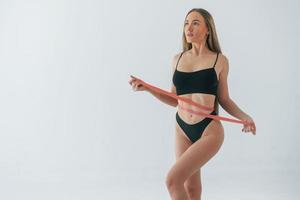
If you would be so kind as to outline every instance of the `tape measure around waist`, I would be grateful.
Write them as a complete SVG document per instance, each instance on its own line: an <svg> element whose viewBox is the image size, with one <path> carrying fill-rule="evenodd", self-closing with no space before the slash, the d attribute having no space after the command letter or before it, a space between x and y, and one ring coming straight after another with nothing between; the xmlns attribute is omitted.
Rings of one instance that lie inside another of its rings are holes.
<svg viewBox="0 0 300 200"><path fill-rule="evenodd" d="M131 75L134 78L145 87L154 91L160 94L164 94L165 95L173 98L179 100L183 101L189 104L197 107L201 109L209 111L213 111L215 109L200 104L193 101L187 98L182 97L170 92L166 91L154 86L147 83ZM185 108L181 106L179 107L182 108L182 109L194 114L204 116L212 119L226 121L230 122L243 124L247 124L247 122L240 120L224 117L216 115L213 115L201 112L202 111L194 111L190 109Z"/></svg>

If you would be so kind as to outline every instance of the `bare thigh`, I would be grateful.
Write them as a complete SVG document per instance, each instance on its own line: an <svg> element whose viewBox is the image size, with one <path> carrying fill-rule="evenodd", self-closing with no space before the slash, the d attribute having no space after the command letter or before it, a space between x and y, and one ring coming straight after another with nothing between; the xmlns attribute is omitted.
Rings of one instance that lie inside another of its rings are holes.
<svg viewBox="0 0 300 200"><path fill-rule="evenodd" d="M191 147L192 143L187 137L184 133L183 131L177 123L176 121L176 125L175 147L176 160L178 160L183 153L189 148ZM188 187L192 186L196 188L200 188L201 184L201 173L200 175L201 169L198 170L186 180L185 181L185 186Z"/></svg>
<svg viewBox="0 0 300 200"><path fill-rule="evenodd" d="M208 162L219 150L224 140L224 132L223 127L220 121L213 120L206 128L203 133L202 137L197 141L194 144L188 143L188 139L181 132L176 130L176 139L178 136L178 141L176 140L177 149L176 152L177 159L176 162L170 170L169 175L176 177L177 181L184 182L194 174L198 172L202 166ZM186 142L179 141L180 139ZM185 149L184 153L182 151Z"/></svg>

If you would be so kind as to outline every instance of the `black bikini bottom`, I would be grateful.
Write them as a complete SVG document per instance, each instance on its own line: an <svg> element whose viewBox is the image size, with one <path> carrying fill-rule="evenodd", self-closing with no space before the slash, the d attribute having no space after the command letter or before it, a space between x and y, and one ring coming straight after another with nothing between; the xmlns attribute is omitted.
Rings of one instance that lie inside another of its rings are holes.
<svg viewBox="0 0 300 200"><path fill-rule="evenodd" d="M176 120L178 124L192 143L196 142L199 138L200 139L204 131L209 124L213 119L209 118L205 118L199 122L198 122L194 124L189 124L182 120L177 111L176 114ZM214 115L216 115L216 113L217 112L213 111L209 114Z"/></svg>

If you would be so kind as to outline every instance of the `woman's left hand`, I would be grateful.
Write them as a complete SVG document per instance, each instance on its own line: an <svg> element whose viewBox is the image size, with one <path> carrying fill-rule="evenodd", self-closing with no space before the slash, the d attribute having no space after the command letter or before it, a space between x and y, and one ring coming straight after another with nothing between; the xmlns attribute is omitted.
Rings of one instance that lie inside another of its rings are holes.
<svg viewBox="0 0 300 200"><path fill-rule="evenodd" d="M250 116L246 115L248 116L243 117L241 120L246 122L246 124L244 124L244 126L242 130L242 131L246 133L247 132L251 131L254 136L256 133L256 128L255 124L253 120Z"/></svg>

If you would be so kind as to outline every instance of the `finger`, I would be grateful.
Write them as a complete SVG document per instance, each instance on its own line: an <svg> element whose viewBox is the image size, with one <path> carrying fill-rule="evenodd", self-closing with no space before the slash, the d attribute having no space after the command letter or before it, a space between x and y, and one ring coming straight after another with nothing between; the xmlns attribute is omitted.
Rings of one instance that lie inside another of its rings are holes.
<svg viewBox="0 0 300 200"><path fill-rule="evenodd" d="M250 125L250 131L253 131L254 130L252 125L251 127Z"/></svg>
<svg viewBox="0 0 300 200"><path fill-rule="evenodd" d="M250 131L250 127L248 126L247 125L246 131L249 132Z"/></svg>
<svg viewBox="0 0 300 200"><path fill-rule="evenodd" d="M253 132L255 136L256 133L256 129L255 124L253 127Z"/></svg>
<svg viewBox="0 0 300 200"><path fill-rule="evenodd" d="M135 79L131 79L130 84L134 83L136 80Z"/></svg>
<svg viewBox="0 0 300 200"><path fill-rule="evenodd" d="M140 80L136 80L136 83L139 84L141 83Z"/></svg>
<svg viewBox="0 0 300 200"><path fill-rule="evenodd" d="M248 127L248 132L252 131L251 130L251 126Z"/></svg>
<svg viewBox="0 0 300 200"><path fill-rule="evenodd" d="M251 129L252 134L254 134L254 130L252 126L251 125L250 131Z"/></svg>
<svg viewBox="0 0 300 200"><path fill-rule="evenodd" d="M254 128L254 126L252 122L249 127L250 127L250 130L253 130Z"/></svg>
<svg viewBox="0 0 300 200"><path fill-rule="evenodd" d="M131 77L137 80L140 80L138 78L131 75Z"/></svg>
<svg viewBox="0 0 300 200"><path fill-rule="evenodd" d="M254 136L255 134L255 130L253 128L252 131L251 131Z"/></svg>
<svg viewBox="0 0 300 200"><path fill-rule="evenodd" d="M134 80L134 84L137 85L139 82L136 80Z"/></svg>

